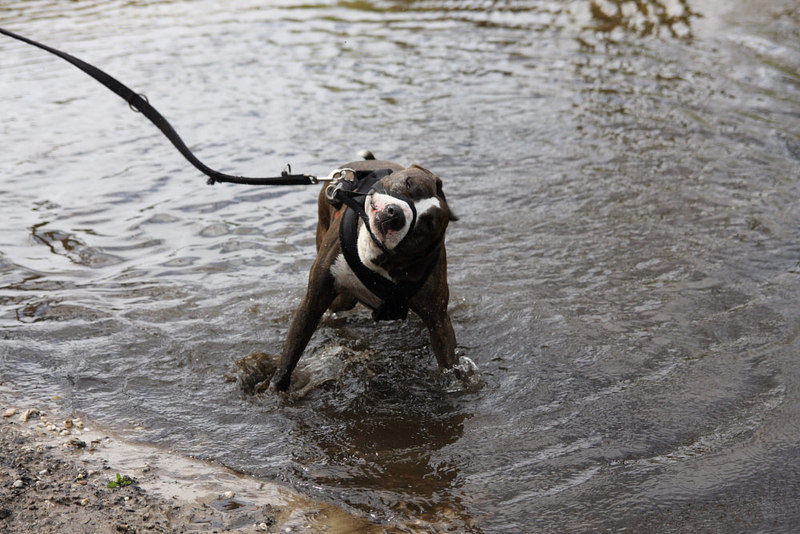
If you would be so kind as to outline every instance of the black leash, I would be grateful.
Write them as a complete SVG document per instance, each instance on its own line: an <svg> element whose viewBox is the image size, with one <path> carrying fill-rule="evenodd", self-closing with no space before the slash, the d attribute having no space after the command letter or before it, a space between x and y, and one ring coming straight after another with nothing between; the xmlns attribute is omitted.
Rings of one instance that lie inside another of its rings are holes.
<svg viewBox="0 0 800 534"><path fill-rule="evenodd" d="M209 177L207 184L212 185L217 182L251 185L305 185L318 183L319 179L315 176L302 174L291 174L291 168L287 167L279 177L270 177L254 178L229 175L210 168L201 162L189 149L168 121L153 107L149 104L148 100L105 72L71 55L4 29L0 27L0 33L30 45L40 48L65 60L89 75L126 101L134 111L140 112L152 122L170 141L181 154L194 166Z"/></svg>

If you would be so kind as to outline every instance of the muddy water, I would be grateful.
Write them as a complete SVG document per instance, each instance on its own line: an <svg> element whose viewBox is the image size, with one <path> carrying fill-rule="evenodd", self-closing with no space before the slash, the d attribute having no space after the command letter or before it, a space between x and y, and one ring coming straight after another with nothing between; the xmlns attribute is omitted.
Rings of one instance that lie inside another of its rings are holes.
<svg viewBox="0 0 800 534"><path fill-rule="evenodd" d="M485 387L454 393L438 373L419 320L374 326L364 310L325 319L304 360L305 395L295 400L247 396L224 378L236 359L254 350L278 352L314 257L315 189L207 186L150 124L82 73L45 53L3 38L0 48L0 381L32 399L61 396L66 407L131 439L218 462L261 479L283 482L394 531L442 530L488 532L616 530L685 531L792 531L800 525L800 242L800 13L792 0L588 2L287 2L5 2L0 8L0 26L40 39L99 65L148 96L209 165L240 174L272 175L290 161L296 171L324 174L365 147L386 158L425 164L443 177L449 200L462 219L449 231L451 309L460 352L478 363Z"/></svg>

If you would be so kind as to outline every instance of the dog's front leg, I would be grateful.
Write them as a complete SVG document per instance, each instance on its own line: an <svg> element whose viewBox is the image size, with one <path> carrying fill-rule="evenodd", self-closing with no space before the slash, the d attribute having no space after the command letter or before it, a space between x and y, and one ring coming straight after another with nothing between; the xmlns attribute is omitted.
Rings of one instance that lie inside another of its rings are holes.
<svg viewBox="0 0 800 534"><path fill-rule="evenodd" d="M427 324L430 331L432 348L440 368L445 369L453 367L457 362L455 353L456 343L456 339L449 315L446 311Z"/></svg>
<svg viewBox="0 0 800 534"><path fill-rule="evenodd" d="M456 339L450 318L447 312L447 296L432 301L423 299L412 300L411 308L422 320L429 330L431 341L431 346L440 368L445 369L453 367L457 362L455 353Z"/></svg>
<svg viewBox="0 0 800 534"><path fill-rule="evenodd" d="M335 297L334 282L329 270L318 267L319 260L312 269L306 294L301 304L295 312L283 349L278 368L271 382L271 387L279 391L287 391L291 380L291 375L316 328L320 319Z"/></svg>

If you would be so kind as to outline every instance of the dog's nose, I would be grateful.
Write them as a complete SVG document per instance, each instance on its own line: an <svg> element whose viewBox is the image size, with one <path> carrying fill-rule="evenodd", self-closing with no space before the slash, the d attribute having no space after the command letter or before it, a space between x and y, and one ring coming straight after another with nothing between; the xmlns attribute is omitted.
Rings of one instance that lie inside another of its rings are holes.
<svg viewBox="0 0 800 534"><path fill-rule="evenodd" d="M405 215L401 206L394 204L388 204L382 211L377 214L376 221L381 230L385 234L389 231L395 231L399 230L405 226Z"/></svg>

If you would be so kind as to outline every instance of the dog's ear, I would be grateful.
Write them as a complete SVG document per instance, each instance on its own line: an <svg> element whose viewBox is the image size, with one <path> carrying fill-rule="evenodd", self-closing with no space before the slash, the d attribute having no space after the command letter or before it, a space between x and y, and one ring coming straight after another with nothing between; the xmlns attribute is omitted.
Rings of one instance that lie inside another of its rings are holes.
<svg viewBox="0 0 800 534"><path fill-rule="evenodd" d="M443 187L442 180L437 176L435 176L436 184L436 189L437 195L443 200L447 203L446 197L443 191ZM449 216L449 221L458 221L459 217L454 214L450 209L448 204L447 208Z"/></svg>
<svg viewBox="0 0 800 534"><path fill-rule="evenodd" d="M436 190L436 194L441 198L446 201L446 197L443 191L443 187L442 180L437 176L436 178L435 176Z"/></svg>

